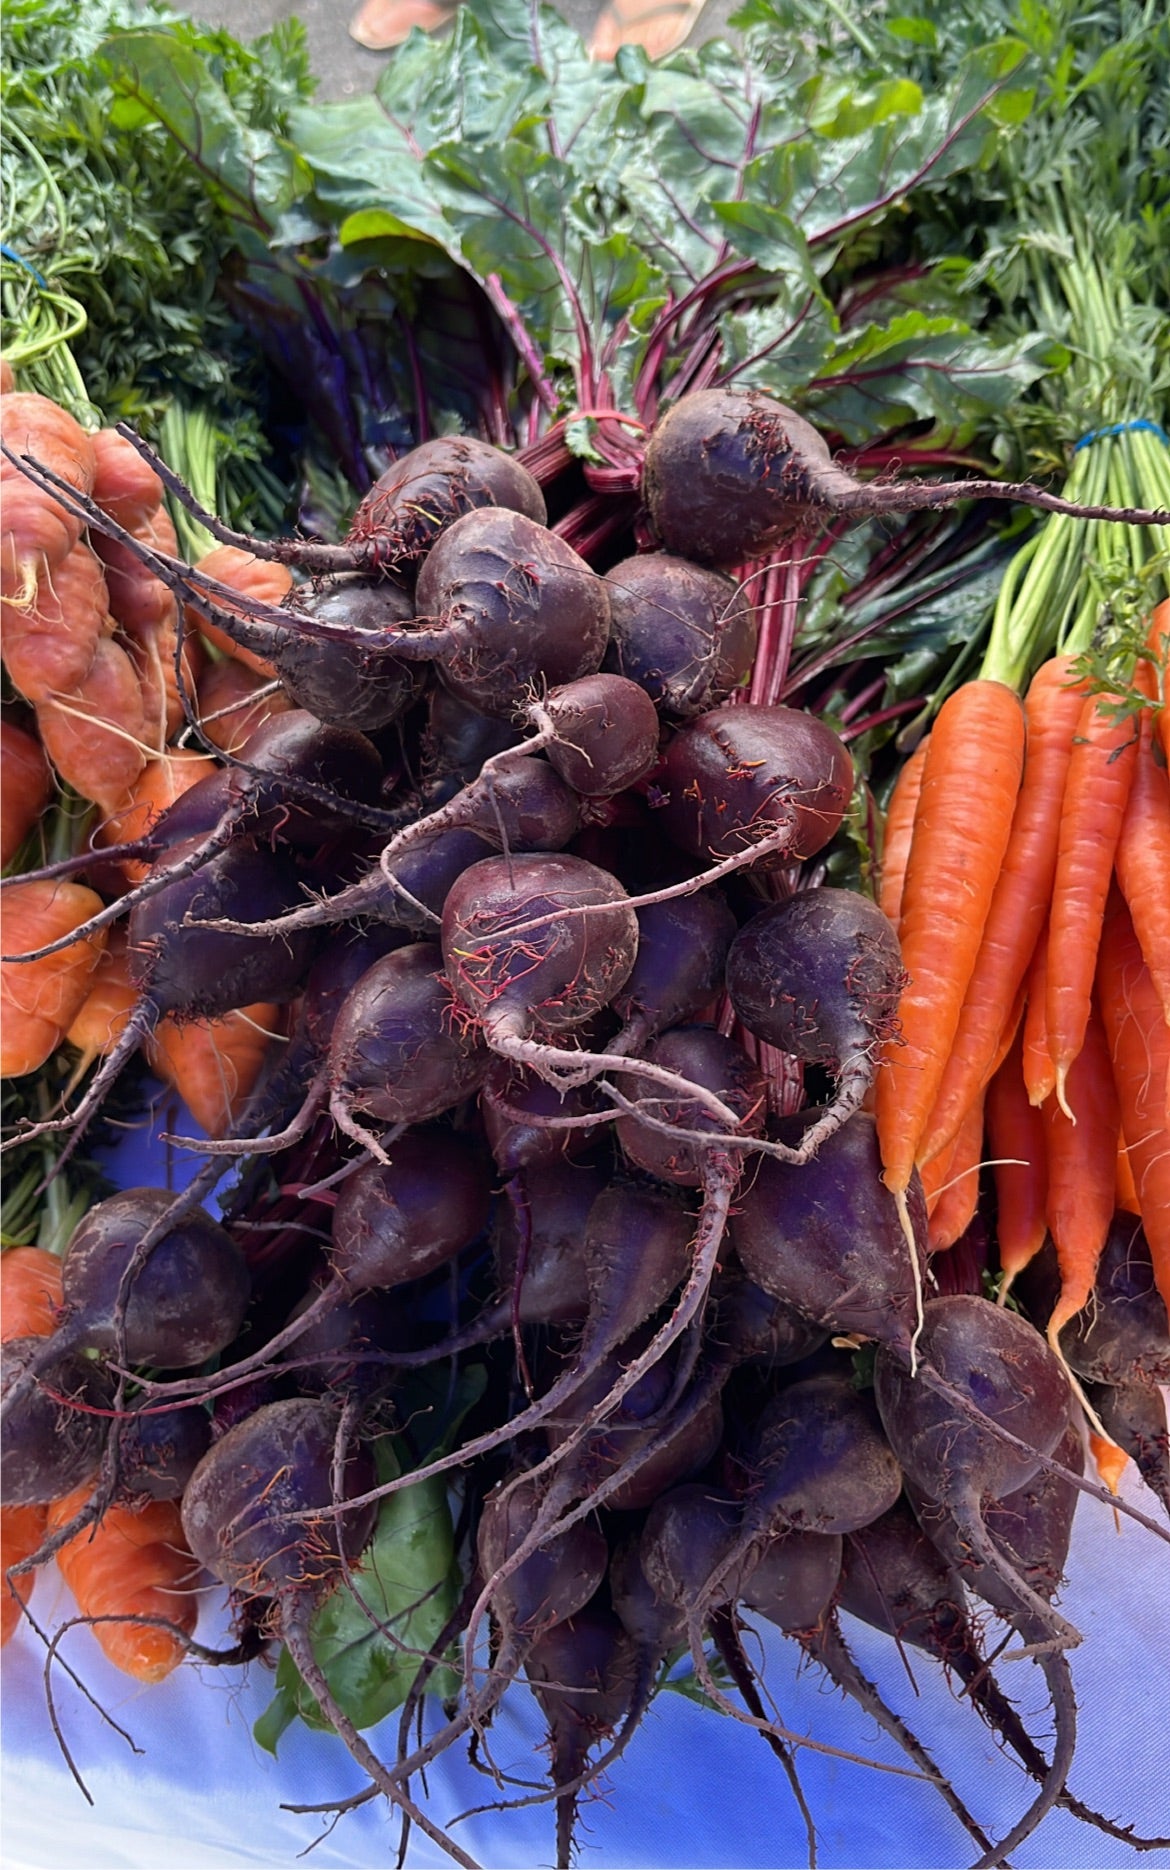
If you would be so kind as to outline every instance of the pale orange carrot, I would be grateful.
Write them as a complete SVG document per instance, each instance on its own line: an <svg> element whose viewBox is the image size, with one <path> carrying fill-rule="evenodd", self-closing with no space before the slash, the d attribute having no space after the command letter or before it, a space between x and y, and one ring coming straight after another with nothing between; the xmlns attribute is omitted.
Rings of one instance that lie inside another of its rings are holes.
<svg viewBox="0 0 1170 1870"><path fill-rule="evenodd" d="M109 614L109 596L100 560L82 539L59 562L42 573L32 602L23 608L6 601L0 607L3 623L3 659L14 686L33 704L75 690L89 673L98 643L115 629Z"/></svg>
<svg viewBox="0 0 1170 1870"><path fill-rule="evenodd" d="M1056 867L1063 794L1084 695L1072 677L1073 657L1050 658L1035 675L1026 696L1027 744L1022 780L1002 865L995 887L983 935L936 1100L918 1152L919 1167L955 1135L980 1087L987 1082L1009 1011L1025 977L1049 907Z"/></svg>
<svg viewBox="0 0 1170 1870"><path fill-rule="evenodd" d="M75 1535L57 1553L58 1567L83 1617L115 1620L93 1622L94 1638L115 1667L149 1685L165 1679L183 1660L188 1651L182 1637L194 1634L199 1608L195 1587L201 1574L184 1537L179 1501L142 1499L109 1504L98 1521ZM48 1508L48 1528L51 1533L67 1526L90 1500L91 1487L86 1484ZM174 1627L171 1631L141 1620L160 1617Z"/></svg>
<svg viewBox="0 0 1170 1870"><path fill-rule="evenodd" d="M57 953L29 963L0 962L0 1076L18 1076L37 1070L53 1053L86 998L99 957L106 944L105 930L80 939ZM3 894L3 952L13 954L34 950L73 931L105 905L94 891L73 882L30 880L12 884Z"/></svg>
<svg viewBox="0 0 1170 1870"><path fill-rule="evenodd" d="M1092 1006L1081 1046L1069 1069L1065 1085L1067 1109L1053 1095L1044 1106L1047 1177L1046 1215L1061 1274L1061 1292L1048 1324L1048 1339L1055 1348L1061 1328L1089 1302L1099 1260L1113 1218L1117 1145L1120 1116L1107 1036L1098 1011Z"/></svg>
<svg viewBox="0 0 1170 1870"><path fill-rule="evenodd" d="M100 957L86 998L65 1034L66 1043L78 1049L80 1056L65 1094L76 1084L97 1058L106 1056L120 1038L139 999L139 991L130 976L125 924L115 924L108 930L109 938L106 950Z"/></svg>
<svg viewBox="0 0 1170 1870"><path fill-rule="evenodd" d="M55 1329L57 1312L62 1304L61 1259L37 1245L19 1245L6 1248L0 1258L0 1337L3 1341L26 1336L46 1337Z"/></svg>
<svg viewBox="0 0 1170 1870"><path fill-rule="evenodd" d="M0 866L7 866L39 820L52 792L52 776L42 748L35 737L5 718L0 723Z"/></svg>
<svg viewBox="0 0 1170 1870"><path fill-rule="evenodd" d="M81 537L82 524L5 457L0 457L0 501L4 510L0 529L0 595L23 607L31 603L44 574L60 563ZM16 456L31 456L85 494L91 492L96 466L91 440L74 418L50 399L35 393L14 391L0 398L0 435Z"/></svg>
<svg viewBox="0 0 1170 1870"><path fill-rule="evenodd" d="M157 511L163 498L162 482L135 447L114 429L99 429L91 438L95 459L95 476L92 488L92 497L101 509L126 529L133 532Z"/></svg>
<svg viewBox="0 0 1170 1870"><path fill-rule="evenodd" d="M275 606L279 605L292 587L293 580L288 568L270 560L258 559L241 548L220 544L197 561L196 569L246 595ZM241 661L270 680L276 675L272 665L256 653L238 646L218 627L192 607L187 612L188 627L200 631L224 656ZM224 600L223 608L230 608Z"/></svg>
<svg viewBox="0 0 1170 1870"><path fill-rule="evenodd" d="M212 775L218 770L214 762L193 750L169 749L159 757L148 762L114 810L109 813L97 830L95 841L100 846L131 842L145 837L160 817L174 802L199 781ZM140 882L150 867L147 861L128 858L118 862L118 869L130 884Z"/></svg>
<svg viewBox="0 0 1170 1870"><path fill-rule="evenodd" d="M895 927L899 925L904 882L929 740L928 735L916 747L900 770L887 808L880 870L879 905Z"/></svg>
<svg viewBox="0 0 1170 1870"><path fill-rule="evenodd" d="M88 675L71 691L43 702L37 709L38 725L45 750L58 774L82 796L99 805L107 813L115 810L146 764L149 746L141 686L126 650L112 637L99 641Z"/></svg>
<svg viewBox="0 0 1170 1870"><path fill-rule="evenodd" d="M271 1004L259 1003L212 1020L176 1022L168 1016L160 1021L147 1045L147 1055L153 1069L180 1094L201 1129L211 1138L221 1138L258 1080L275 1038L282 1031L284 1009Z"/></svg>
<svg viewBox="0 0 1170 1870"><path fill-rule="evenodd" d="M226 659L208 662L198 678L197 697L201 731L211 743L227 752L238 753L251 735L271 716L289 710L293 705L287 692L279 687L257 700L259 693L272 685L242 662Z"/></svg>
<svg viewBox="0 0 1170 1870"><path fill-rule="evenodd" d="M1096 696L1085 700L1077 729L1062 802L1056 869L1049 920L1046 1014L1048 1045L1056 1075L1055 1096L1067 1112L1066 1079L1083 1041L1089 1018L1094 973L1104 910L1137 754L1136 723Z"/></svg>
<svg viewBox="0 0 1170 1870"><path fill-rule="evenodd" d="M1146 640L1146 652L1151 661L1156 683L1156 697L1160 704L1156 712L1156 733L1161 745L1163 761L1170 768L1170 598L1157 605L1152 614Z"/></svg>

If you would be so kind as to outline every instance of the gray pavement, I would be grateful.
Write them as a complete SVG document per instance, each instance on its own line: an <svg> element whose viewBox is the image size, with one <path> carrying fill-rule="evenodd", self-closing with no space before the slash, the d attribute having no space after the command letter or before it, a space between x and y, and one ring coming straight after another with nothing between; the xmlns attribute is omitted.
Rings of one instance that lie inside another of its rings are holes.
<svg viewBox="0 0 1170 1870"><path fill-rule="evenodd" d="M366 92L376 83L378 73L393 54L366 50L349 37L348 26L359 0L187 0L186 10L210 25L227 28L238 38L249 39L269 29L279 18L298 17L306 26L312 66L319 80L318 96L324 100L337 100ZM725 34L728 14L735 9L736 0L709 0L691 33L691 44ZM601 7L601 0L560 0L558 10L587 39Z"/></svg>

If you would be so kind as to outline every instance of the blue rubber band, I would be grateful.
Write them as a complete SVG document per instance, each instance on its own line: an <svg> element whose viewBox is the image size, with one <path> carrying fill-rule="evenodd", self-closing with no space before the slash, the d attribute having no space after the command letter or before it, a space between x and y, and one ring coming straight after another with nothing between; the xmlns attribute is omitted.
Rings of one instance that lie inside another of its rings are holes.
<svg viewBox="0 0 1170 1870"><path fill-rule="evenodd" d="M1074 445L1073 452L1077 452L1096 441L1103 438L1129 432L1142 431L1153 433L1166 445L1170 447L1170 436L1160 425L1148 418L1139 418L1104 427L1086 434Z"/></svg>
<svg viewBox="0 0 1170 1870"><path fill-rule="evenodd" d="M45 290L49 289L48 282L36 268L6 243L0 243L0 255L18 265L29 274L40 287Z"/></svg>

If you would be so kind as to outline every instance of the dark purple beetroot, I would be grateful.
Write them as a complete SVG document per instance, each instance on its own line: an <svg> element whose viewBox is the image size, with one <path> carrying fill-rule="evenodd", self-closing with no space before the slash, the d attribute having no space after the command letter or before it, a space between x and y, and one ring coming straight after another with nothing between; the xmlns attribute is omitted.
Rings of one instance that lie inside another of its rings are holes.
<svg viewBox="0 0 1170 1870"><path fill-rule="evenodd" d="M495 1252L501 1301L512 1309L518 1323L579 1323L588 1311L589 1293L584 1242L590 1210L605 1188L607 1178L594 1167L563 1164L526 1169L509 1183L495 1222Z"/></svg>
<svg viewBox="0 0 1170 1870"><path fill-rule="evenodd" d="M523 705L534 685L555 687L599 669L610 625L608 595L602 582L573 549L541 525L519 513L488 507L464 515L444 532L423 563L416 591L420 646L424 637L446 687L480 711L508 718Z"/></svg>
<svg viewBox="0 0 1170 1870"><path fill-rule="evenodd" d="M287 654L280 667L281 682L297 704L324 720L343 722L356 729L370 732L397 720L414 700L422 684L419 669L384 653L377 634L411 621L415 607L410 593L392 577L346 574L309 596L300 598L298 608L317 618L344 625L366 638L367 642L319 644L302 638L306 652L293 667Z"/></svg>
<svg viewBox="0 0 1170 1870"><path fill-rule="evenodd" d="M488 1217L490 1178L483 1158L467 1139L447 1129L414 1129L390 1144L388 1163L369 1161L342 1182L334 1211L329 1259L333 1271L351 1292L374 1287L390 1288L420 1277L453 1259L483 1231Z"/></svg>
<svg viewBox="0 0 1170 1870"><path fill-rule="evenodd" d="M739 1134L757 1136L763 1133L767 1104L767 1084L761 1072L739 1045L710 1027L677 1027L652 1040L641 1055L647 1060L715 1093L739 1118ZM637 1167L659 1179L681 1186L700 1187L704 1180L706 1151L703 1146L663 1134L635 1115L623 1113L614 1126L625 1156ZM701 1105L664 1098L660 1090L648 1084L630 1090L631 1102L655 1118L683 1129L719 1134Z"/></svg>
<svg viewBox="0 0 1170 1870"><path fill-rule="evenodd" d="M347 544L368 546L370 568L392 568L407 578L414 573L441 533L463 515L486 505L511 509L544 526L548 515L539 485L518 460L472 436L445 436L426 441L402 456L381 475L359 505L347 537Z"/></svg>
<svg viewBox="0 0 1170 1870"><path fill-rule="evenodd" d="M1152 1384L1170 1384L1170 1334L1166 1306L1155 1283L1149 1245L1139 1217L1119 1209L1115 1215L1103 1247L1089 1303L1060 1331L1060 1347L1071 1368L1080 1376L1095 1383L1114 1384L1135 1380ZM1049 1240L1018 1277L1014 1288L1038 1326L1045 1327L1059 1295L1060 1281L1054 1248Z"/></svg>
<svg viewBox="0 0 1170 1870"><path fill-rule="evenodd" d="M758 1285L827 1329L888 1342L907 1355L917 1316L915 1290L905 1240L893 1198L881 1180L882 1166L873 1118L858 1112L823 1144L814 1160L799 1166L766 1158L745 1178L730 1221L730 1235L742 1267ZM920 1180L915 1174L909 1189L910 1212L925 1265L926 1216ZM795 1145L816 1114L812 1111L780 1127L783 1140Z"/></svg>
<svg viewBox="0 0 1170 1870"><path fill-rule="evenodd" d="M62 1264L62 1337L73 1344L108 1354L121 1353L128 1362L176 1370L196 1367L225 1350L238 1335L250 1295L251 1281L244 1255L230 1234L201 1208L187 1208L148 1251L141 1264L130 1272L145 1234L158 1226L177 1199L169 1190L136 1187L108 1197L91 1208L72 1233ZM122 1315L119 1319L119 1295L128 1274Z"/></svg>
<svg viewBox="0 0 1170 1870"><path fill-rule="evenodd" d="M500 1173L509 1177L521 1169L549 1166L582 1153L594 1140L595 1132L587 1127L558 1127L558 1120L580 1118L597 1106L586 1088L561 1092L534 1073L505 1059L495 1058L480 1091L479 1106L488 1143Z"/></svg>
<svg viewBox="0 0 1170 1870"><path fill-rule="evenodd" d="M785 1387L762 1411L744 1455L752 1485L744 1508L744 1537L771 1537L790 1530L844 1535L872 1522L891 1507L902 1491L901 1468L884 1434L870 1395L857 1389L848 1376L826 1373L799 1380Z"/></svg>
<svg viewBox="0 0 1170 1870"><path fill-rule="evenodd" d="M112 1401L112 1385L101 1367L73 1350L56 1346L52 1340L34 1337L9 1339L2 1348L4 1410L0 1438L0 1502L5 1506L46 1504L61 1497L97 1473L109 1424L107 1413ZM35 1363L36 1380L25 1380Z"/></svg>
<svg viewBox="0 0 1170 1870"><path fill-rule="evenodd" d="M727 957L727 991L738 1018L753 1035L806 1064L824 1066L836 1081L836 1096L821 1121L837 1126L857 1109L872 1083L880 1048L898 1035L897 1008L905 980L897 934L878 906L855 891L821 888L801 892L759 911L739 932Z"/></svg>
<svg viewBox="0 0 1170 1870"><path fill-rule="evenodd" d="M688 723L670 741L656 786L662 799L658 816L668 836L690 855L704 860L730 858L768 837L782 840L763 860L771 867L816 854L835 836L849 804L853 786L853 763L843 743L821 719L792 708L745 705L716 708Z"/></svg>
<svg viewBox="0 0 1170 1870"><path fill-rule="evenodd" d="M550 691L539 705L539 722L556 733L546 748L546 758L568 784L583 797L609 797L626 789L648 773L658 758L659 720L653 704L642 688L615 673L595 673Z"/></svg>
<svg viewBox="0 0 1170 1870"><path fill-rule="evenodd" d="M622 561L604 576L610 595L613 628L604 664L642 686L666 720L684 720L722 703L750 672L758 634L757 613L729 578L694 563L692 559L658 551Z"/></svg>
<svg viewBox="0 0 1170 1870"><path fill-rule="evenodd" d="M433 943L413 943L377 960L353 988L337 1016L330 1044L329 1075L347 1104L386 1123L427 1121L479 1089L491 1056L466 1021L460 1017L442 969L442 955Z"/></svg>
<svg viewBox="0 0 1170 1870"><path fill-rule="evenodd" d="M841 1573L843 1540L840 1535L805 1531L787 1531L771 1538L763 1547L742 1588L742 1603L786 1632L807 1632L818 1626L832 1602Z"/></svg>
<svg viewBox="0 0 1170 1870"><path fill-rule="evenodd" d="M636 1053L655 1035L698 1016L723 991L726 956L736 932L736 921L720 889L713 887L637 910L638 948L634 966L622 989L611 998L612 1009L623 1020L623 1031L610 1049Z"/></svg>
<svg viewBox="0 0 1170 1870"><path fill-rule="evenodd" d="M580 1025L607 1004L628 978L637 948L637 917L620 885L605 872L579 858L539 852L519 858L495 857L474 865L454 883L443 910L441 940L448 977L457 999L484 1027L490 1044L503 1051L503 1043L564 1032Z"/></svg>

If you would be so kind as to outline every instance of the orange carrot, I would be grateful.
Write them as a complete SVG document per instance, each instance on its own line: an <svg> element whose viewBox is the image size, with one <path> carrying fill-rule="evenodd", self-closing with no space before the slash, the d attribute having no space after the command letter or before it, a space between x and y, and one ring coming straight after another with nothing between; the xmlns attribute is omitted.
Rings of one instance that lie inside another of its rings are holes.
<svg viewBox="0 0 1170 1870"><path fill-rule="evenodd" d="M1112 1442L1090 1428L1088 1437L1090 1450L1093 1457L1099 1479L1114 1495L1119 1493L1121 1480L1130 1457Z"/></svg>
<svg viewBox="0 0 1170 1870"><path fill-rule="evenodd" d="M41 746L33 736L7 719L0 722L0 866L7 866L40 818L52 790L51 774Z"/></svg>
<svg viewBox="0 0 1170 1870"><path fill-rule="evenodd" d="M207 739L226 752L238 753L251 735L271 716L290 709L293 702L282 687L258 700L256 694L267 685L264 678L241 662L226 659L208 662L198 679L197 696L201 730Z"/></svg>
<svg viewBox="0 0 1170 1870"><path fill-rule="evenodd" d="M8 1642L20 1622L21 1604L28 1601L36 1578L35 1571L10 1580L6 1571L39 1550L45 1539L48 1511L46 1505L0 1506L0 1648Z"/></svg>
<svg viewBox="0 0 1170 1870"><path fill-rule="evenodd" d="M148 762L129 789L118 807L107 816L96 833L96 843L100 846L132 841L145 837L162 814L191 787L218 770L214 762L193 751L170 749L159 757ZM117 867L130 884L140 882L149 868L148 862L125 858Z"/></svg>
<svg viewBox="0 0 1170 1870"><path fill-rule="evenodd" d="M958 1027L918 1156L920 1166L955 1135L976 1093L988 1078L1008 1011L1025 977L1051 898L1056 865L1063 792L1084 697L1082 688L1073 684L1071 656L1050 658L1035 675L1026 696L1027 745L1022 780L1002 866L994 888L983 937L966 992Z"/></svg>
<svg viewBox="0 0 1170 1870"><path fill-rule="evenodd" d="M1065 1085L1068 1109L1053 1097L1044 1106L1047 1183L1046 1216L1057 1254L1061 1278L1061 1292L1048 1324L1048 1338L1055 1349L1060 1330L1089 1301L1100 1257L1113 1217L1119 1111L1108 1042L1099 1013L1094 1006L1090 1011L1082 1045L1069 1070Z"/></svg>
<svg viewBox="0 0 1170 1870"><path fill-rule="evenodd" d="M1143 709L1139 723L1139 739L1130 791L1121 825L1115 860L1117 881L1126 900L1140 947L1158 992L1165 1018L1170 1021L1170 777L1154 756L1152 711Z"/></svg>
<svg viewBox="0 0 1170 1870"><path fill-rule="evenodd" d="M15 391L15 376L11 365L6 357L0 356L0 395L7 395Z"/></svg>
<svg viewBox="0 0 1170 1870"><path fill-rule="evenodd" d="M31 703L38 704L51 697L75 690L89 672L99 640L113 632L114 624L109 615L109 596L100 561L84 540L77 542L61 561L41 574L32 603L22 607L6 601L2 605L4 663L15 686Z"/></svg>
<svg viewBox="0 0 1170 1870"><path fill-rule="evenodd" d="M1055 1087L1055 1070L1049 1052L1046 1021L1047 987L1048 927L1046 923L1038 940L1026 978L1026 997L1023 1038L1022 1071L1030 1102L1037 1108L1042 1106Z"/></svg>
<svg viewBox="0 0 1170 1870"><path fill-rule="evenodd" d="M90 670L74 690L44 702L38 709L38 723L44 747L58 774L80 794L110 812L118 806L145 766L149 746L141 686L126 650L114 638L103 638L98 644Z"/></svg>
<svg viewBox="0 0 1170 1870"><path fill-rule="evenodd" d="M1089 1019L1094 971L1104 910L1136 758L1137 734L1134 723L1095 696L1085 700L1071 755L1062 803L1056 870L1049 921L1046 1014L1048 1046L1055 1071L1055 1095L1067 1113L1066 1079L1083 1041Z"/></svg>
<svg viewBox="0 0 1170 1870"><path fill-rule="evenodd" d="M283 1009L271 1004L259 1003L212 1020L185 1021L179 1026L170 1016L160 1021L146 1047L151 1067L179 1093L203 1132L212 1138L223 1137L235 1115L256 1084L276 1034L281 1031Z"/></svg>
<svg viewBox="0 0 1170 1870"><path fill-rule="evenodd" d="M6 1248L0 1258L0 1339L6 1342L13 1338L29 1336L47 1337L55 1329L57 1311L62 1303L61 1261L56 1255L36 1246L23 1245Z"/></svg>
<svg viewBox="0 0 1170 1870"><path fill-rule="evenodd" d="M0 594L24 607L33 601L40 580L65 557L81 536L82 524L45 493L5 457L0 457L0 502L4 508L0 534ZM17 455L30 455L87 494L92 488L96 465L91 440L70 414L49 399L38 394L15 391L0 398L0 431L7 446Z"/></svg>
<svg viewBox="0 0 1170 1870"><path fill-rule="evenodd" d="M126 933L124 925L110 927L107 949L100 957L91 982L89 993L65 1034L66 1042L81 1053L66 1092L82 1077L96 1058L106 1056L120 1038L139 999L139 991L130 978Z"/></svg>
<svg viewBox="0 0 1170 1870"><path fill-rule="evenodd" d="M87 996L99 956L107 943L104 929L51 955L30 963L0 962L0 1076L19 1076L37 1069L52 1055ZM3 894L3 934L5 953L14 954L32 950L66 935L105 906L94 891L72 882L30 880L11 885Z"/></svg>
<svg viewBox="0 0 1170 1870"><path fill-rule="evenodd" d="M243 549L226 544L214 548L197 562L196 569L246 595L275 606L279 605L292 587L292 575L286 567L269 560L257 559ZM270 663L250 650L239 647L218 628L192 607L187 614L188 627L199 631L224 655L233 660L240 660L269 680L276 674Z"/></svg>
<svg viewBox="0 0 1170 1870"><path fill-rule="evenodd" d="M1115 889L1108 902L1103 928L1097 978L1102 1014L1112 1059L1123 1132L1158 1289L1170 1310L1170 1122L1166 1106L1170 1082L1170 1033L1123 898Z"/></svg>
<svg viewBox="0 0 1170 1870"><path fill-rule="evenodd" d="M946 1174L932 1204L928 1200L928 1246L932 1253L944 1251L954 1245L966 1231L975 1215L979 1193L979 1168L983 1159L984 1113L984 1095L979 1093L949 1147L934 1160L946 1162Z"/></svg>
<svg viewBox="0 0 1170 1870"><path fill-rule="evenodd" d="M155 628L174 600L168 587L144 566L127 545L96 532L93 536L94 549L104 565L110 596L111 611L123 628L136 635ZM160 508L137 526L127 529L156 550L175 556L178 550L177 537L165 508Z"/></svg>
<svg viewBox="0 0 1170 1870"><path fill-rule="evenodd" d="M886 812L884 840L880 869L879 905L897 929L899 923L904 882L929 740L929 735L919 743L900 770Z"/></svg>
<svg viewBox="0 0 1170 1870"><path fill-rule="evenodd" d="M162 481L133 445L113 429L101 429L91 437L95 460L95 475L91 496L102 510L129 531L134 531L157 511L163 498Z"/></svg>
<svg viewBox="0 0 1170 1870"><path fill-rule="evenodd" d="M1006 844L1022 770L1025 734L1023 709L1013 690L999 681L979 679L965 684L945 701L931 733L904 887L900 935L909 982L898 1008L903 1043L886 1048L876 1083L875 1109L885 1180L904 1211L905 1195L954 1036ZM902 1213L908 1240L912 1234L908 1214Z"/></svg>
<svg viewBox="0 0 1170 1870"><path fill-rule="evenodd" d="M188 1652L179 1634L134 1620L145 1617L162 1618L190 1637L198 1619L198 1568L184 1538L178 1501L143 1499L134 1503L112 1502L95 1525L85 1528L59 1550L56 1561L83 1617L118 1619L91 1625L96 1640L112 1664L141 1682L154 1684L173 1672ZM48 1508L48 1528L51 1533L67 1525L89 1501L92 1488L85 1484Z"/></svg>
<svg viewBox="0 0 1170 1870"><path fill-rule="evenodd" d="M997 1231L1000 1263L1004 1276L1000 1297L1002 1302L1016 1277L1042 1247L1046 1234L1047 1167L1043 1119L1040 1111L1030 1103L1023 1077L1023 1032L1021 1028L1009 1053L988 1084L985 1108L987 1139L997 1200Z"/></svg>
<svg viewBox="0 0 1170 1870"><path fill-rule="evenodd" d="M1123 1133L1120 1133L1118 1143L1115 1180L1115 1201L1117 1209L1140 1216L1140 1206L1133 1171Z"/></svg>
<svg viewBox="0 0 1170 1870"><path fill-rule="evenodd" d="M105 562L112 614L122 628L144 692L149 744L159 750L178 733L186 718L175 672L175 652L180 623L178 604L171 590L135 557L127 545L97 536L96 549ZM164 509L157 508L128 530L155 549L175 555L178 547L173 525ZM183 653L184 686L191 696L205 658L202 640L192 629L185 629Z"/></svg>

